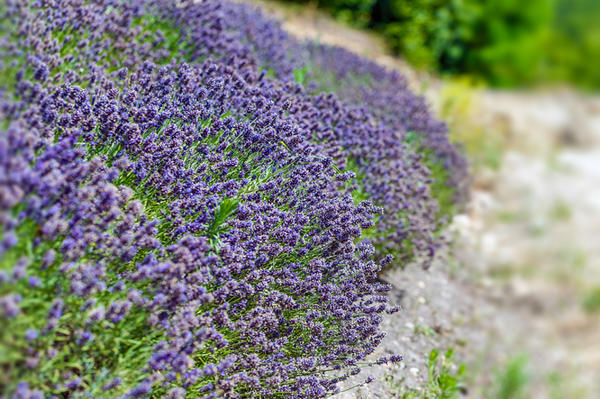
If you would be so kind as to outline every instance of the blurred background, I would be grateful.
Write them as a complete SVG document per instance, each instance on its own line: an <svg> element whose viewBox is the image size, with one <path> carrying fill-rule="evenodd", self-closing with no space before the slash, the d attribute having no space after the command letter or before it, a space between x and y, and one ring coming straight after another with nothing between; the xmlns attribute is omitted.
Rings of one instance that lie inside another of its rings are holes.
<svg viewBox="0 0 600 399"><path fill-rule="evenodd" d="M379 351L402 354L405 361L375 375L375 383L340 394L339 398L480 398L501 399L546 398L557 399L600 398L600 0L243 0L259 4L282 22L284 28L295 37L343 47L406 75L409 87L425 96L435 111L448 125L452 139L463 144L470 161L473 180L470 202L455 218L448 232L453 241L452 253L428 271L410 267L384 276L403 311L385 321L389 334ZM444 391L440 386L459 388Z"/></svg>
<svg viewBox="0 0 600 399"><path fill-rule="evenodd" d="M372 29L382 35L390 50L404 58L414 66L440 72L445 75L470 75L492 86L501 87L531 86L545 84L572 84L582 89L591 91L600 89L600 1L593 0L395 0L291 0L329 11L335 18L356 27Z"/></svg>

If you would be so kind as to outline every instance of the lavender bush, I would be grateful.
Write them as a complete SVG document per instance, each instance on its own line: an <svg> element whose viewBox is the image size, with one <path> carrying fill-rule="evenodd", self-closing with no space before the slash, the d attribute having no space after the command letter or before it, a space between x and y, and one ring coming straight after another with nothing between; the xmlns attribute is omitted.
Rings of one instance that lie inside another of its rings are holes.
<svg viewBox="0 0 600 399"><path fill-rule="evenodd" d="M442 202L441 206L451 206L455 203L461 203L466 199L468 192L468 174L466 161L460 149L449 141L447 127L432 116L423 97L413 94L408 88L406 79L394 71L390 71L379 65L341 48L317 44L309 44L310 57L312 68L311 77L319 89L333 89L343 100L353 104L366 107L375 118L397 134L403 141L413 144L415 149L429 159L427 165L434 173L439 183L435 188L438 201ZM449 196L439 192L445 189L450 190Z"/></svg>
<svg viewBox="0 0 600 399"><path fill-rule="evenodd" d="M375 277L391 256L374 257L373 241L390 252L399 243L408 251L434 251L437 202L429 195L430 174L419 153L393 134L369 110L342 103L334 95L313 95L293 79L298 64L278 26L239 6L218 2L78 0L9 0L2 5L0 52L0 287L0 397L21 398L70 397L226 397L230 398L275 397L320 398L337 392L339 383L358 371L384 336L379 326L384 314L397 311L384 296L389 288ZM390 213L373 204L385 205L404 200ZM400 361L399 355L375 360L375 364Z"/></svg>
<svg viewBox="0 0 600 399"><path fill-rule="evenodd" d="M358 176L354 192L356 198L367 198L384 208L385 214L366 235L373 240L380 255L391 253L396 257L395 265L401 265L410 260L416 260L428 267L437 250L446 243L440 236L441 228L446 225L457 207L464 203L467 197L469 183L466 160L459 148L450 143L446 126L432 116L423 97L415 95L408 89L405 79L398 74L340 48L310 43L300 43L287 35L275 22L261 16L258 12L240 4L229 4L227 11L229 15L242 15L244 23L238 24L236 18L227 19L226 26L251 48L262 66L275 65L279 67L271 69L281 80L301 82L306 89L291 88L296 94L292 98L297 122L304 130L307 138L318 141L336 161L340 167L354 171Z"/></svg>
<svg viewBox="0 0 600 399"><path fill-rule="evenodd" d="M267 91L262 91L266 101L271 102L288 117L287 123L295 125L306 140L317 142L325 153L333 158L338 168L354 172L358 178L351 187L357 200L369 199L385 209L385 214L377 219L376 224L366 235L375 244L379 258L392 253L396 258L396 265L415 259L427 267L443 242L437 234L443 224L437 199L432 196L431 187L436 181L423 160L424 155L403 141L402 131L387 127L369 109L340 101L333 93L313 95L296 82L298 68L302 63L295 55L308 53L308 49L290 38L272 21L263 17L254 10L242 5L225 3L216 5L206 2L199 6L192 2L167 9L175 11L163 15L175 25L182 27L184 37L207 37L207 9L216 10L216 15L227 15L222 22L212 23L240 40L231 40L241 45L233 49L225 39L219 46L212 45L212 53L235 54L244 59L253 58L258 66L275 65L271 71L281 79L272 81ZM201 46L199 50L188 50L189 59L201 59L207 50ZM198 43L198 39L188 39L186 43ZM239 108L239 102L232 102L231 107ZM264 114L262 123L268 123Z"/></svg>

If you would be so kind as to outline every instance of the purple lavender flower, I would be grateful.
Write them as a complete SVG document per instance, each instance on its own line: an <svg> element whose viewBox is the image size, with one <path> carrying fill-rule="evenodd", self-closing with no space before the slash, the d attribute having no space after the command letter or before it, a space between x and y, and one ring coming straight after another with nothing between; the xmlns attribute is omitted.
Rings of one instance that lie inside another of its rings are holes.
<svg viewBox="0 0 600 399"><path fill-rule="evenodd" d="M18 305L22 298L19 294L11 294L0 297L0 312L1 310L0 316L11 318L15 317L22 311Z"/></svg>
<svg viewBox="0 0 600 399"><path fill-rule="evenodd" d="M82 380L80 377L76 377L64 383L65 388L69 390L70 391L76 390L81 384Z"/></svg>
<svg viewBox="0 0 600 399"><path fill-rule="evenodd" d="M117 377L113 379L110 382L105 385L104 385L103 389L104 391L108 391L113 389L119 386L123 381L121 377Z"/></svg>
<svg viewBox="0 0 600 399"><path fill-rule="evenodd" d="M93 341L94 337L94 335L89 331L86 330L81 332L78 335L77 343L80 345L84 345L88 343L89 342Z"/></svg>
<svg viewBox="0 0 600 399"><path fill-rule="evenodd" d="M32 287L39 287L43 284L42 283L39 277L35 276L30 276L28 280L29 285Z"/></svg>
<svg viewBox="0 0 600 399"><path fill-rule="evenodd" d="M26 330L25 338L29 341L32 341L38 338L38 331L35 329L30 328Z"/></svg>

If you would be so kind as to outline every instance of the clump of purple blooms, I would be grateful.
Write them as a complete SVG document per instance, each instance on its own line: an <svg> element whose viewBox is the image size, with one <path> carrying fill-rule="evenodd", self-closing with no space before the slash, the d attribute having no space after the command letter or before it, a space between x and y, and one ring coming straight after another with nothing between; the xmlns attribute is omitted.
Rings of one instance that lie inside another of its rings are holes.
<svg viewBox="0 0 600 399"><path fill-rule="evenodd" d="M0 51L0 318L0 396L15 398L82 397L252 398L257 397L318 398L330 395L365 362L385 335L379 327L384 314L398 311L385 297L389 288L376 275L392 256L376 258L372 240L390 253L397 244L416 251L434 251L437 204L428 191L429 173L420 156L364 107L344 104L331 94L313 95L293 79L298 63L280 27L243 6L218 1L118 0L8 0L2 7ZM399 355L372 360L376 363L401 361ZM385 205L399 201L389 212ZM366 232L378 231L370 241Z"/></svg>
<svg viewBox="0 0 600 399"><path fill-rule="evenodd" d="M229 4L225 7L230 15L238 15L245 23L239 24L236 18L226 19L225 25L245 43L263 66L274 65L271 69L280 79L286 82L289 108L307 138L319 142L340 168L354 171L357 175L354 197L371 199L386 212L366 234L375 244L378 255L395 254L396 265L416 260L427 268L440 247L446 243L439 231L446 225L456 206L461 206L467 198L469 181L466 160L460 149L449 141L447 127L432 116L423 97L413 94L402 76L341 48L312 43L301 43L288 36L276 23L261 16L258 12L240 4ZM294 85L294 81L303 83L304 89Z"/></svg>
<svg viewBox="0 0 600 399"><path fill-rule="evenodd" d="M339 47L313 43L309 43L307 47L309 51L312 68L311 77L318 87L332 89L345 101L354 105L367 108L369 113L387 128L405 142L417 139L419 152L430 151L447 172L447 183L454 191L453 200L460 203L464 201L468 195L468 167L466 159L458 147L449 141L447 128L444 123L434 118L429 110L424 98L415 94L409 90L407 80L397 72L388 70L374 62Z"/></svg>

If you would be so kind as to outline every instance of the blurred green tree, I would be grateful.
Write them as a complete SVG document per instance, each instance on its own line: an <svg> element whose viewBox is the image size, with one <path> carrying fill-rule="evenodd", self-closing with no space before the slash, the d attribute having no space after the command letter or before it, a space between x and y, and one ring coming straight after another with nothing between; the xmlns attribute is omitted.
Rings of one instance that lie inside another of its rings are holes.
<svg viewBox="0 0 600 399"><path fill-rule="evenodd" d="M381 32L395 53L400 54L417 67L434 69L444 74L467 74L479 77L494 86L509 87L559 82L571 82L585 88L600 89L600 8L600 0L356 0L317 0L316 5L328 10L339 18L356 26L373 28Z"/></svg>

